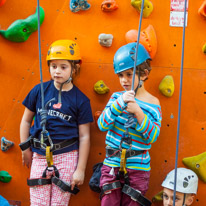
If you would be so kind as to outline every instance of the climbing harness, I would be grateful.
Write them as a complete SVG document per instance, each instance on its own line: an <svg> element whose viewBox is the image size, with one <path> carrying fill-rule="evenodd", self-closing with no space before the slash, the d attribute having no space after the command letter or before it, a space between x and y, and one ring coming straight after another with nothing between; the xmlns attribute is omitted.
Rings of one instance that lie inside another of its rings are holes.
<svg viewBox="0 0 206 206"><path fill-rule="evenodd" d="M177 181L177 168L178 156L179 144L179 140L180 122L181 106L182 88L183 71L184 55L184 50L185 36L186 18L186 14L187 0L184 0L184 16L183 31L182 48L181 62L180 77L180 90L179 94L178 115L177 132L176 146L175 163L175 167L174 184L174 189L173 202L173 206L175 206L176 189Z"/></svg>
<svg viewBox="0 0 206 206"><path fill-rule="evenodd" d="M112 190L121 189L123 190L121 191L131 197L131 199L139 203L144 206L150 206L151 202L146 198L142 195L140 191L135 189L130 186L130 182L128 174L126 167L126 159L129 157L136 156L142 154L146 152L145 150L135 151L137 150L132 150L132 140L131 136L129 132L129 128L133 125L134 121L134 114L128 114L128 121L124 124L125 130L122 137L120 142L119 149L114 149L110 147L106 146L106 151L107 157L113 156L120 158L120 167L118 172L116 176L116 181L106 184L102 186L102 190L100 195L100 199L104 195L111 193ZM130 50L129 55L129 59L123 59L127 62L120 62L120 58L125 58L124 55L119 55L122 57L115 55L114 59L114 63L115 73L118 73L130 68L131 68L131 61L134 62L133 76L132 83L132 90L134 90L134 83L136 72L137 59L138 55L138 50L139 46L140 46L143 53L140 54L143 60L141 63L150 58L149 54L146 52L144 53L143 45L139 45L139 41L141 27L142 15L144 7L144 0L143 0L141 10L140 16L139 31L138 37L136 45L136 50L134 46L136 44L134 43L129 44L125 47ZM140 69L138 66L138 78L139 80L137 88L135 90L135 95L137 91L142 85L142 81L140 81ZM124 51L122 52L128 56L127 51L123 48L120 48L119 52ZM125 143L130 147L127 149L122 147L123 143ZM121 184L120 179L124 179L124 184Z"/></svg>
<svg viewBox="0 0 206 206"><path fill-rule="evenodd" d="M42 149L45 151L46 155L47 166L42 175L42 178L32 179L28 179L27 182L28 185L31 186L41 185L52 184L52 183L59 187L59 188L65 192L69 192L72 194L76 194L80 191L76 185L73 190L71 190L71 186L66 182L60 179L59 171L58 170L53 164L53 152L64 148L69 147L76 143L77 141L75 138L68 140L63 141L57 144L53 144L53 143L48 131L46 129L47 111L47 107L51 102L55 100L55 98L54 98L50 100L44 105L44 98L43 79L42 74L41 51L40 28L39 0L37 0L38 16L38 34L39 56L39 62L41 86L41 104L42 108L40 112L41 117L41 121L40 124L42 128L42 130L40 136L40 140L32 136L31 136L24 142L19 145L22 151L26 150L27 149L32 146L32 147ZM70 75L70 78L65 82L61 85L61 88L59 94L59 99L58 103L60 107L58 108L61 108L61 91L64 83L69 83L72 79ZM46 178L47 174L47 170L49 172L53 172L53 174L50 179ZM72 45L70 48L70 54L68 55L73 55L74 53L74 48L72 48L76 45ZM47 56L47 60L50 53L51 47L50 49ZM53 56L50 56L49 60L52 60ZM64 55L67 51L63 51ZM67 57L65 54L65 59L67 59ZM73 56L77 56L76 54ZM72 71L71 74L72 76Z"/></svg>

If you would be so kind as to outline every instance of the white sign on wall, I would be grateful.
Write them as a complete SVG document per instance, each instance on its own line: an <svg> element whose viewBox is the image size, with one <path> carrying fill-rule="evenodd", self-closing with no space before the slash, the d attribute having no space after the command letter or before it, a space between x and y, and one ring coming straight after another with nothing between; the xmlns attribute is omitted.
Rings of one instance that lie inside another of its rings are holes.
<svg viewBox="0 0 206 206"><path fill-rule="evenodd" d="M184 10L185 0L171 0L170 13L170 26L175 27L183 27L184 23ZM188 1L190 0L187 0L186 17L186 25L187 27L188 13Z"/></svg>

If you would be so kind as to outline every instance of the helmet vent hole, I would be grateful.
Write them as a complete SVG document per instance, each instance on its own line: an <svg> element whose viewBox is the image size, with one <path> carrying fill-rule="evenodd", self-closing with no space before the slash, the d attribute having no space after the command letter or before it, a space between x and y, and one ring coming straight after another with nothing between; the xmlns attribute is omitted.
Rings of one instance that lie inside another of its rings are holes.
<svg viewBox="0 0 206 206"><path fill-rule="evenodd" d="M27 29L25 28L24 27L23 32L27 32Z"/></svg>
<svg viewBox="0 0 206 206"><path fill-rule="evenodd" d="M174 44L174 47L176 47L176 44Z"/></svg>
<svg viewBox="0 0 206 206"><path fill-rule="evenodd" d="M167 160L164 160L165 163L167 163Z"/></svg>
<svg viewBox="0 0 206 206"><path fill-rule="evenodd" d="M168 127L171 125L167 124L167 128Z"/></svg>
<svg viewBox="0 0 206 206"><path fill-rule="evenodd" d="M102 155L102 153L99 153L99 155Z"/></svg>

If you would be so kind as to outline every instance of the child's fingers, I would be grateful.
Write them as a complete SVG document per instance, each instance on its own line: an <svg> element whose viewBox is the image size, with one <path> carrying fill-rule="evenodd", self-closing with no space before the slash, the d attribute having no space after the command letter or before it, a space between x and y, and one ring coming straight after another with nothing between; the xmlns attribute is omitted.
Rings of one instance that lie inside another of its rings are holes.
<svg viewBox="0 0 206 206"><path fill-rule="evenodd" d="M71 186L71 190L73 190L75 186L75 183L72 179Z"/></svg>

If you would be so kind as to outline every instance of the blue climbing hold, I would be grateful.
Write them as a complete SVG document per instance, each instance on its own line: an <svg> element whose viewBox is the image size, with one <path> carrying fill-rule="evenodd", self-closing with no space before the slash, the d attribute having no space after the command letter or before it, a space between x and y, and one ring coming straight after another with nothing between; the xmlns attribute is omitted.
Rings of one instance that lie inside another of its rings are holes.
<svg viewBox="0 0 206 206"><path fill-rule="evenodd" d="M90 4L86 1L88 0L70 0L70 10L73 12L77 12L81 10L88 10L90 8Z"/></svg>
<svg viewBox="0 0 206 206"><path fill-rule="evenodd" d="M6 151L14 145L14 143L13 142L8 140L4 137L2 137L1 140L1 149L2 151Z"/></svg>

